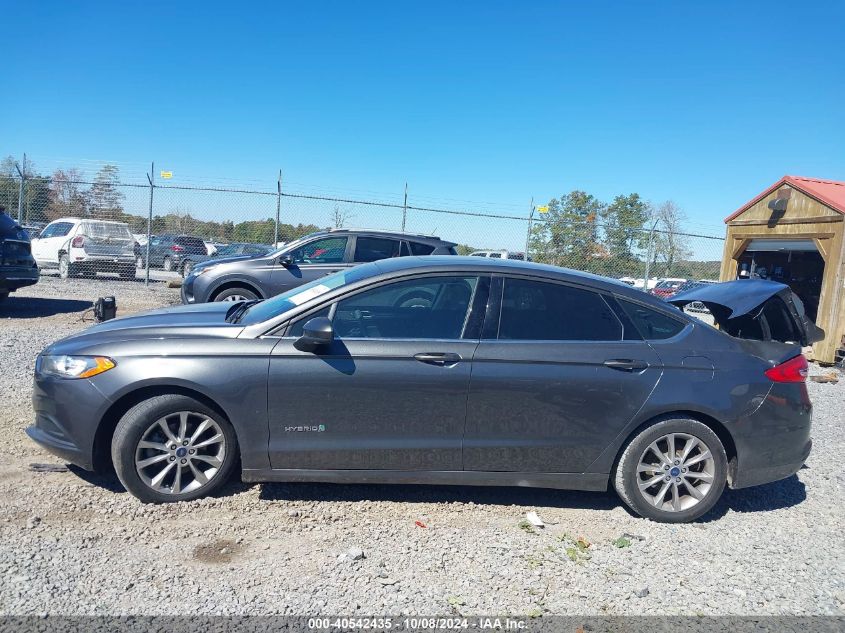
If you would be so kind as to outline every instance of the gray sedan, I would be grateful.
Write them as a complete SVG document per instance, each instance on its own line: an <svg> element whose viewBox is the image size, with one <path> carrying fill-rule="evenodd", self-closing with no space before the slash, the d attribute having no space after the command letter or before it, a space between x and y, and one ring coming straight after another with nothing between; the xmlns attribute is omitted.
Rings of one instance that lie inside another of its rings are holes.
<svg viewBox="0 0 845 633"><path fill-rule="evenodd" d="M185 501L208 495L222 486L237 466L244 481L303 481L509 485L602 491L612 485L626 505L641 516L668 522L694 521L714 505L726 485L738 488L779 480L798 471L810 452L811 411L800 344L809 342L807 329L797 320L795 343L740 340L688 316L671 305L615 281L553 267L516 261L463 257L405 257L379 261L338 272L264 301L202 304L169 308L109 321L51 345L37 358L34 391L35 423L26 432L43 447L86 469L114 467L124 487L144 502ZM779 286L758 295L786 302Z"/></svg>

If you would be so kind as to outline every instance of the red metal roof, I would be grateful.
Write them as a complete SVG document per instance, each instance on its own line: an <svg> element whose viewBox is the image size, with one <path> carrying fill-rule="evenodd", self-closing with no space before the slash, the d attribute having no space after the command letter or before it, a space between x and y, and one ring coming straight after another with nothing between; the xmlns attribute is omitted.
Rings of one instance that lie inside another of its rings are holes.
<svg viewBox="0 0 845 633"><path fill-rule="evenodd" d="M760 194L742 206L725 219L726 223L734 219L746 210L776 190L787 184L822 203L839 213L845 215L845 182L787 175Z"/></svg>

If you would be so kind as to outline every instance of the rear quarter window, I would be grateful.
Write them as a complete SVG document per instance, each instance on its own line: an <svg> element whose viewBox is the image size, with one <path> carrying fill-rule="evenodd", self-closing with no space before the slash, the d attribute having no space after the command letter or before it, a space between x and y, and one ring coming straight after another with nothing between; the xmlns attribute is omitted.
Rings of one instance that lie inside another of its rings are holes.
<svg viewBox="0 0 845 633"><path fill-rule="evenodd" d="M670 338L681 332L685 326L684 322L673 318L658 311L637 303L627 301L617 297L617 301L644 340L661 340Z"/></svg>
<svg viewBox="0 0 845 633"><path fill-rule="evenodd" d="M431 245L422 243L414 242L409 242L411 251L412 254L418 256L430 255L435 249L435 247Z"/></svg>

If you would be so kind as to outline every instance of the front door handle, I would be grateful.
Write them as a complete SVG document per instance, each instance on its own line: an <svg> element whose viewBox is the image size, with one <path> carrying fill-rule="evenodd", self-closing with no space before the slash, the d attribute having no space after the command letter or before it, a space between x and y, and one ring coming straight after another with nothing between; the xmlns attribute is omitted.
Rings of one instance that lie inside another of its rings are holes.
<svg viewBox="0 0 845 633"><path fill-rule="evenodd" d="M450 366L459 362L463 359L459 354L453 353L419 353L414 355L414 359L423 363L441 366Z"/></svg>
<svg viewBox="0 0 845 633"><path fill-rule="evenodd" d="M621 371L632 372L637 372L642 371L648 368L649 364L646 362L638 360L624 359L612 359L606 360L603 364L609 368Z"/></svg>

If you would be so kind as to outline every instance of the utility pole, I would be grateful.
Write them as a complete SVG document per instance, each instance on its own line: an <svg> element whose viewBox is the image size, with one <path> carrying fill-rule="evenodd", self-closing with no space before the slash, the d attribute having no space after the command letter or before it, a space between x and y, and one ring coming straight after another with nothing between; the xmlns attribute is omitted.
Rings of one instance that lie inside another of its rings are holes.
<svg viewBox="0 0 845 633"><path fill-rule="evenodd" d="M22 218L23 212L23 204L25 192L26 166L26 155L24 152L23 157L22 167L16 163L15 166L20 178L19 188L18 211L17 221L19 225L23 222Z"/></svg>
<svg viewBox="0 0 845 633"><path fill-rule="evenodd" d="M533 217L535 209L533 202L533 195L530 202L530 209L528 221L528 226L526 235L525 250L525 261L528 261L529 257L529 249L532 226Z"/></svg>
<svg viewBox="0 0 845 633"><path fill-rule="evenodd" d="M145 286L149 286L150 274L150 248L153 213L154 177L154 162L152 162L150 173L147 175L150 186L149 211L148 215L147 238L145 264Z"/></svg>
<svg viewBox="0 0 845 633"><path fill-rule="evenodd" d="M273 247L275 249L279 241L280 207L281 203L282 179L282 172L280 169L277 184L277 200L275 222Z"/></svg>
<svg viewBox="0 0 845 633"><path fill-rule="evenodd" d="M405 183L404 196L403 211L402 220L401 231L405 233L406 225L407 206L408 196L408 182Z"/></svg>

